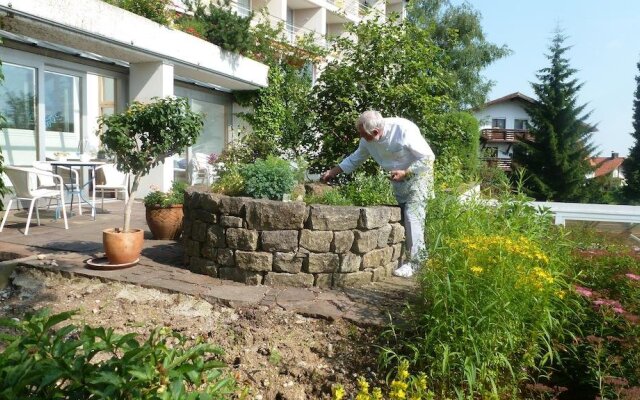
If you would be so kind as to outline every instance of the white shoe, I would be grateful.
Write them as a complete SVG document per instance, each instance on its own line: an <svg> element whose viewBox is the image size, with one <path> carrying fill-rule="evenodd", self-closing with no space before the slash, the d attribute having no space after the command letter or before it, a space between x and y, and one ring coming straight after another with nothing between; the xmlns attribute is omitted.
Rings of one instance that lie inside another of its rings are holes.
<svg viewBox="0 0 640 400"><path fill-rule="evenodd" d="M406 278L413 276L414 272L413 267L411 264L407 263L405 264L395 270L391 273L395 276L402 277L408 277Z"/></svg>

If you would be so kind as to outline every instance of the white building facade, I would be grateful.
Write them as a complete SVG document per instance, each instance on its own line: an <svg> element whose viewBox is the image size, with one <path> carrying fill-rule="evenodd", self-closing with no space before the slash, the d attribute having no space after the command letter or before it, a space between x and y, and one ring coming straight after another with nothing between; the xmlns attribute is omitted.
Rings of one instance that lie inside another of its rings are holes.
<svg viewBox="0 0 640 400"><path fill-rule="evenodd" d="M98 117L121 111L132 101L148 101L154 97L179 96L188 98L194 110L205 114L205 128L194 147L153 169L141 184L139 195L146 195L152 185L167 191L177 172L184 169L192 152L221 152L229 141L234 120L234 106L231 95L233 90L253 90L267 86L268 67L256 61L223 50L212 44L180 31L174 30L98 0L0 0L0 36L3 42L0 52L5 79L0 88L0 111L7 119L7 125L0 136L0 142L5 164L28 166L35 161L53 158L55 153L66 153L71 156L100 150L96 134Z"/></svg>

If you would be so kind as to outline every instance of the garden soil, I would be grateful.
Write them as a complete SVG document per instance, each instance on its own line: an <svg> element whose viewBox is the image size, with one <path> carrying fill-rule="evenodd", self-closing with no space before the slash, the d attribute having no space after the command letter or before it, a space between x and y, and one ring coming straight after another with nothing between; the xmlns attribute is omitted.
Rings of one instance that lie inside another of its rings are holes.
<svg viewBox="0 0 640 400"><path fill-rule="evenodd" d="M18 268L13 274L10 285L0 292L0 315L20 319L37 309L48 307L54 313L71 310L78 310L72 321L75 325L83 325L111 327L119 333L138 333L141 341L156 327L167 326L192 340L199 336L225 350L224 360L241 383L250 389L250 399L330 399L331 385L340 382L350 391L358 376L364 376L375 383L383 377L376 376L376 342L383 328L356 326L344 320L330 321L305 317L276 308L259 307L231 308L211 304L201 299L182 294L172 294L133 285L78 277L68 278L55 274L27 268Z"/></svg>

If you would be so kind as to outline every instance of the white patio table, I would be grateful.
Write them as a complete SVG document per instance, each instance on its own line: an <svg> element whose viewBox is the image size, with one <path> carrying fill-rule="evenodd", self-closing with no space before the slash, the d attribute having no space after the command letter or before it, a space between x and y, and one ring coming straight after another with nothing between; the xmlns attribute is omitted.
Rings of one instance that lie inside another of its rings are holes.
<svg viewBox="0 0 640 400"><path fill-rule="evenodd" d="M89 179L81 187L79 182L77 182L78 186L78 192L79 201L78 199L79 214L82 215L82 206L81 202L83 201L91 207L91 214L94 221L96 217L95 194L95 186L96 168L106 163L102 161L65 160L67 161L50 161L51 164L57 172L57 167L61 166L69 168L81 168L79 169L87 168L89 171ZM91 184L91 201L83 196L84 189L89 187ZM73 202L73 197L70 208L72 210Z"/></svg>

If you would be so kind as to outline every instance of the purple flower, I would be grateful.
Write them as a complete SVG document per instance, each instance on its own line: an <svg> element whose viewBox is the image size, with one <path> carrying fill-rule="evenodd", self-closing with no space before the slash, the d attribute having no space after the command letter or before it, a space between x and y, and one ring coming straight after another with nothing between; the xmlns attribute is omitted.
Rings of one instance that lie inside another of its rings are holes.
<svg viewBox="0 0 640 400"><path fill-rule="evenodd" d="M590 290L586 288L576 285L575 286L575 291L579 294L585 297L591 297L593 294L594 293Z"/></svg>
<svg viewBox="0 0 640 400"><path fill-rule="evenodd" d="M208 164L213 164L217 163L218 159L219 159L219 155L215 153L211 153L210 155L209 153L207 160Z"/></svg>
<svg viewBox="0 0 640 400"><path fill-rule="evenodd" d="M640 276L632 273L628 273L624 275L632 280L640 281Z"/></svg>

